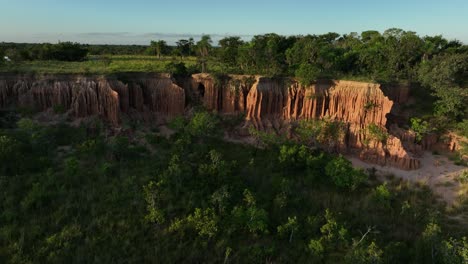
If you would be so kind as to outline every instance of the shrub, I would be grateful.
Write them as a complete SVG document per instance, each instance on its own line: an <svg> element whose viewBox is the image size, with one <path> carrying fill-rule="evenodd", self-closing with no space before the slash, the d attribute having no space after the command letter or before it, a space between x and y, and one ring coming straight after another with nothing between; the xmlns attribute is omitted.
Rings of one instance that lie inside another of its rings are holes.
<svg viewBox="0 0 468 264"><path fill-rule="evenodd" d="M61 43L54 45L53 46L51 54L51 58L55 60L64 61L80 61L84 60L87 55L88 51L88 50L78 43L66 42L61 42Z"/></svg>
<svg viewBox="0 0 468 264"><path fill-rule="evenodd" d="M186 76L188 73L187 69L184 63L182 62L178 63L172 62L170 62L165 65L165 71L173 75L180 76Z"/></svg>
<svg viewBox="0 0 468 264"><path fill-rule="evenodd" d="M468 138L468 119L464 119L463 121L457 124L457 129L459 133L463 136Z"/></svg>
<svg viewBox="0 0 468 264"><path fill-rule="evenodd" d="M367 128L367 130L372 139L382 142L384 142L387 140L388 136L387 130L386 132L385 129L380 127L375 124L370 124Z"/></svg>
<svg viewBox="0 0 468 264"><path fill-rule="evenodd" d="M187 127L189 133L194 136L204 136L204 135L208 136L213 135L215 134L218 123L218 119L212 114L205 112L198 112L193 116L189 123Z"/></svg>
<svg viewBox="0 0 468 264"><path fill-rule="evenodd" d="M423 137L431 132L432 132L432 130L428 122L423 120L419 118L411 118L410 123L411 121L411 129L415 132L416 136L416 141L419 142L423 139Z"/></svg>
<svg viewBox="0 0 468 264"><path fill-rule="evenodd" d="M353 190L367 179L367 175L361 170L354 169L351 162L340 155L339 157L334 159L327 164L325 170L327 176L330 177L335 185L340 188L352 189Z"/></svg>
<svg viewBox="0 0 468 264"><path fill-rule="evenodd" d="M468 168L467 170L463 170L458 178L458 180L459 182L464 184L467 183L468 183Z"/></svg>
<svg viewBox="0 0 468 264"><path fill-rule="evenodd" d="M385 208L390 208L391 193L390 192L388 188L386 183L380 185L375 188L374 199L377 204L384 207Z"/></svg>

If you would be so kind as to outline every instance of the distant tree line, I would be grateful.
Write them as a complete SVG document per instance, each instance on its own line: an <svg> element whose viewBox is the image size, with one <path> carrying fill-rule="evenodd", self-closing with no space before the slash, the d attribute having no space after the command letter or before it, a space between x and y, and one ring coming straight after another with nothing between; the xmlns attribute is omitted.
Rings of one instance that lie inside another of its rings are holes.
<svg viewBox="0 0 468 264"><path fill-rule="evenodd" d="M4 50L1 53L6 56L15 61L28 60L47 60L70 61L80 61L85 59L88 53L88 50L85 46L78 43L66 42L61 42L57 44L44 43L46 44L27 44L5 43L0 43L0 50Z"/></svg>

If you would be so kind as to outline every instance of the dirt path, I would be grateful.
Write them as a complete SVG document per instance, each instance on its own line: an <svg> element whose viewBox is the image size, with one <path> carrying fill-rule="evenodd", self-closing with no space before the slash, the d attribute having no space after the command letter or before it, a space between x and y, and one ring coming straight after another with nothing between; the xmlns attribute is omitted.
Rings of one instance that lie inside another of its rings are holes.
<svg viewBox="0 0 468 264"><path fill-rule="evenodd" d="M400 178L413 182L417 182L426 184L449 205L453 205L457 197L460 186L459 182L456 179L466 167L456 165L445 156L435 155L426 151L421 159L421 168L417 170L407 171L391 167L384 167L364 162L355 157L348 156L347 158L352 161L354 166L364 168L375 168L381 176L392 174Z"/></svg>

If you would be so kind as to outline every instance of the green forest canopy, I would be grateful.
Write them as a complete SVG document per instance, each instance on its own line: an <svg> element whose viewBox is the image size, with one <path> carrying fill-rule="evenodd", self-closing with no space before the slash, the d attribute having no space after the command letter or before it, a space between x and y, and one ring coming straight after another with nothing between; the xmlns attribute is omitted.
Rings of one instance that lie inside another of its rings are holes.
<svg viewBox="0 0 468 264"><path fill-rule="evenodd" d="M468 259L467 223L451 220L443 206L439 206L427 187L414 185L395 179L383 184L375 180L372 173L352 168L351 163L340 156L334 156L280 138L264 143L263 149L223 141L221 130L230 123L216 115L200 111L191 118L179 118L170 125L177 132L168 139L134 124L134 137L107 134L105 126L98 120L90 120L77 129L65 123L43 126L28 118L16 119L14 114L2 112L0 135L0 262L5 263L311 263L466 263Z"/></svg>

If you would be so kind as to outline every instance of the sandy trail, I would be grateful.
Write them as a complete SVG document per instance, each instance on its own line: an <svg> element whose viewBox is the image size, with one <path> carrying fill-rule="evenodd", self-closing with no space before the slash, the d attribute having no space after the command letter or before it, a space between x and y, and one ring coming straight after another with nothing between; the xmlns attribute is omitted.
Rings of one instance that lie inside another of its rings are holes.
<svg viewBox="0 0 468 264"><path fill-rule="evenodd" d="M417 182L427 184L434 192L437 195L449 205L453 205L457 198L460 187L460 183L456 180L463 170L468 169L465 167L456 165L445 156L435 155L429 152L425 152L421 159L421 168L417 170L407 171L392 167L375 165L364 162L355 157L350 156L346 157L351 161L355 167L365 168L365 169L374 167L378 171L378 175L384 176L385 175L392 174L400 178L413 182Z"/></svg>

